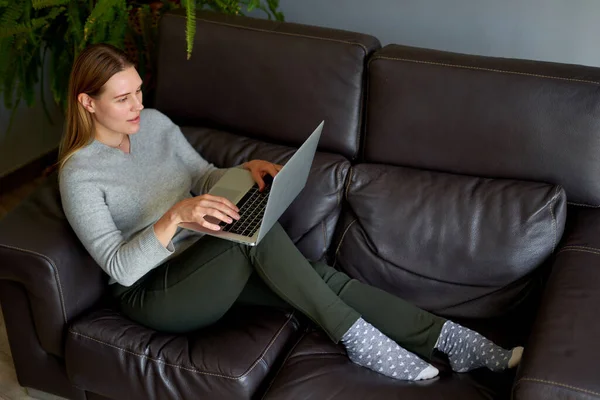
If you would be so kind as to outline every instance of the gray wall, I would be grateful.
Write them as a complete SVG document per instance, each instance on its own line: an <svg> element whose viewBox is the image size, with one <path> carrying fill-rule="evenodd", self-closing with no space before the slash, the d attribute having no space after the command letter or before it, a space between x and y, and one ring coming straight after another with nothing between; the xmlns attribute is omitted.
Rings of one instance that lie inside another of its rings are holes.
<svg viewBox="0 0 600 400"><path fill-rule="evenodd" d="M363 32L376 36L384 44L393 43L473 54L539 60L600 66L600 1L596 0L281 0L280 6L288 21Z"/></svg>

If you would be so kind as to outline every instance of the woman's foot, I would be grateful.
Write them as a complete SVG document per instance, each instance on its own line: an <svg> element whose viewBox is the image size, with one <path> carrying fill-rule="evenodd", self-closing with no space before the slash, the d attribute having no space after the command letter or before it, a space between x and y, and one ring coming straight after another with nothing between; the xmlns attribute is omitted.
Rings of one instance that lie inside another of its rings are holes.
<svg viewBox="0 0 600 400"><path fill-rule="evenodd" d="M419 380L430 379L438 375L439 371L434 367L422 360L417 356L401 347L360 317L344 335L340 341L345 345L350 360L357 364L392 378L402 380Z"/></svg>
<svg viewBox="0 0 600 400"><path fill-rule="evenodd" d="M451 321L446 321L443 327L435 347L447 355L453 371L458 372L465 372L482 367L486 367L493 371L499 371L517 366L521 359L523 351L523 347L516 347L511 350L507 350L502 348L480 334Z"/></svg>

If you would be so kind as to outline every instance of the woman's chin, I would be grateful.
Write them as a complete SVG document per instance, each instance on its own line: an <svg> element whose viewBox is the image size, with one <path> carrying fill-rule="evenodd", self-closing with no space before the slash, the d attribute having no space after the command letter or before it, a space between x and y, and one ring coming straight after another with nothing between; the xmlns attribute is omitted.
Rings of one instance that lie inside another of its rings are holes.
<svg viewBox="0 0 600 400"><path fill-rule="evenodd" d="M139 124L137 124L133 126L130 125L126 131L124 131L128 133L129 134L133 134L137 133L140 129L140 128Z"/></svg>

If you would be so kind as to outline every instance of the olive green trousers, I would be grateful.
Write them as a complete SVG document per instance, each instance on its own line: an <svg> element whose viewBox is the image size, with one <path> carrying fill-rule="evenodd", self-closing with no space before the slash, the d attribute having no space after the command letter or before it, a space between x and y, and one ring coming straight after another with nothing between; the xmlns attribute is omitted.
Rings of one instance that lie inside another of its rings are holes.
<svg viewBox="0 0 600 400"><path fill-rule="evenodd" d="M276 224L257 246L252 247L208 236L203 237L180 254L156 268L130 287L113 284L113 294L118 297L123 313L133 320L157 330L180 333L203 328L217 321L235 304L260 305L298 310L324 330L336 344L358 318L362 317L404 348L426 359L430 357L445 320L420 309L405 301L384 291L362 283L331 267L319 262L311 263L302 255L280 225Z"/></svg>

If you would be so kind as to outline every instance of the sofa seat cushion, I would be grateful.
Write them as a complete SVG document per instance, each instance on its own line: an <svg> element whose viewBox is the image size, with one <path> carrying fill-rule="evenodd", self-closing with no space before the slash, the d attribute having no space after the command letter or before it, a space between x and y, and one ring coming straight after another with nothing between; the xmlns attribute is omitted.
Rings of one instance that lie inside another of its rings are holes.
<svg viewBox="0 0 600 400"><path fill-rule="evenodd" d="M528 293L536 271L554 251L562 235L566 214L566 198L562 187L544 183L499 179L491 179L373 164L362 164L353 167L346 195L350 207L344 218L341 241L337 248L336 264L354 277L389 291L423 308L447 317L483 318L504 314L523 300Z"/></svg>
<svg viewBox="0 0 600 400"><path fill-rule="evenodd" d="M164 334L144 327L109 309L100 310L80 319L71 326L66 341L66 362L67 372L74 385L82 389L115 399L195 399L199 398L220 399L248 399L252 397L286 344L297 330L297 323L292 314L277 310L261 308L238 308L232 310L216 324L206 329L185 335Z"/></svg>
<svg viewBox="0 0 600 400"><path fill-rule="evenodd" d="M288 356L262 400L317 399L339 400L390 399L420 399L424 400L445 399L459 399L464 400L509 398L512 383L514 379L514 371L495 373L482 369L462 374L453 373L440 364L436 363L442 370L439 377L429 381L411 382L395 380L354 364L348 358L342 347L334 344L321 332L311 332L302 337Z"/></svg>
<svg viewBox="0 0 600 400"><path fill-rule="evenodd" d="M342 156L330 153L316 152L306 186L281 217L279 221L301 252L310 260L320 260L324 258L331 242L340 213L345 182L351 163ZM183 127L182 131L190 143L206 160L221 168L235 166L252 159L262 159L283 165L294 153L297 148L269 143L214 129L198 127ZM312 131L306 131L307 138Z"/></svg>

